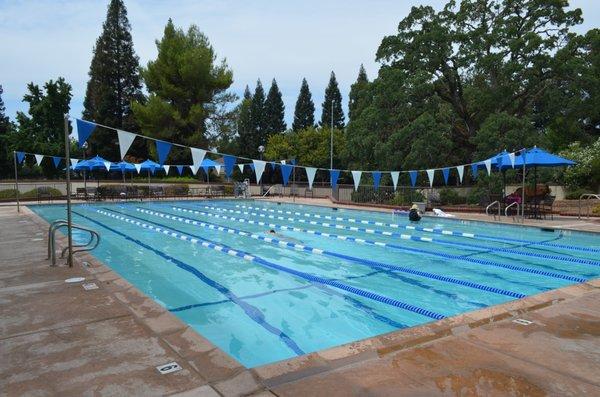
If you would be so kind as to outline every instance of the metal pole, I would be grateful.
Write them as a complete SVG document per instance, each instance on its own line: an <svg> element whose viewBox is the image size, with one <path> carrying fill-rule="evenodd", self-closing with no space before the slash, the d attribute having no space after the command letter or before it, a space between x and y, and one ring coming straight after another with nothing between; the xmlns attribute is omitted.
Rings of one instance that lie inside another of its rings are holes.
<svg viewBox="0 0 600 397"><path fill-rule="evenodd" d="M72 234L72 224L71 201L70 169L69 165L70 163L70 150L69 133L68 114L64 114L64 125L65 147L65 159L67 165L66 170L66 185L67 197L67 219L68 241L68 248L67 265L72 268L73 264L73 257Z"/></svg>
<svg viewBox="0 0 600 397"><path fill-rule="evenodd" d="M17 158L16 151L13 151L14 164L15 176L15 187L16 193L17 211L20 212L20 196L18 182L18 171L17 166L18 166L17 162Z"/></svg>
<svg viewBox="0 0 600 397"><path fill-rule="evenodd" d="M523 163L523 168L522 189L522 200L521 207L522 217L522 221L524 224L525 214L525 177L526 171L525 158L525 154L523 151L522 155Z"/></svg>
<svg viewBox="0 0 600 397"><path fill-rule="evenodd" d="M295 176L296 170L295 172L296 168L294 164L293 167L293 201L295 204L296 188Z"/></svg>
<svg viewBox="0 0 600 397"><path fill-rule="evenodd" d="M330 169L333 169L333 108L334 100L332 100L331 103L331 120L330 139Z"/></svg>

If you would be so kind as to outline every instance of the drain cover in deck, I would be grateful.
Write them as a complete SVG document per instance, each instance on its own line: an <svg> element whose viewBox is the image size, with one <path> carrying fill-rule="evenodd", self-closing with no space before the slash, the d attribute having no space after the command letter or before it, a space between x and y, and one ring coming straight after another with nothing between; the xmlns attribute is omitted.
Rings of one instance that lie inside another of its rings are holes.
<svg viewBox="0 0 600 397"><path fill-rule="evenodd" d="M160 374L166 374L178 371L182 369L179 365L179 364L175 362L171 362L171 363L164 364L156 367L156 368Z"/></svg>

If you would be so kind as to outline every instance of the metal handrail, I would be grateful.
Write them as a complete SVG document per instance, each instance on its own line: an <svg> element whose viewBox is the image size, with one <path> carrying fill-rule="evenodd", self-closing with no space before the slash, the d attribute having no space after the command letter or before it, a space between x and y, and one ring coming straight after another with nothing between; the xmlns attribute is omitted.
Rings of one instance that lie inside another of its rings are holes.
<svg viewBox="0 0 600 397"><path fill-rule="evenodd" d="M578 219L581 219L582 201L583 198L588 199L592 198L598 200L600 200L600 194L585 193L580 196L578 203L579 207L578 214ZM589 219L590 213L590 207L588 204L587 209L587 216Z"/></svg>
<svg viewBox="0 0 600 397"><path fill-rule="evenodd" d="M514 202L505 207L505 216L508 217L508 211L511 207L516 206L517 208L517 214L519 214L519 204L518 202Z"/></svg>
<svg viewBox="0 0 600 397"><path fill-rule="evenodd" d="M487 216L488 215L489 217L489 210L492 206L497 205L498 205L498 216L500 216L501 209L500 208L500 202L497 200L488 205L485 210ZM494 213L494 220L496 215Z"/></svg>
<svg viewBox="0 0 600 397"><path fill-rule="evenodd" d="M52 266L56 265L55 233L60 228L68 226L67 220L57 220L52 222L49 228L48 235L48 256L47 259L52 259ZM71 228L79 230L90 232L90 238L88 242L84 244L74 244L73 247L82 249L73 250L73 253L79 252L90 251L96 248L100 242L100 237L99 233L92 229L78 225L72 225ZM64 254L69 249L66 246L61 252L61 258L64 258Z"/></svg>
<svg viewBox="0 0 600 397"><path fill-rule="evenodd" d="M267 191L262 195L263 198L270 193L270 191L274 188L280 186L278 185L271 185Z"/></svg>

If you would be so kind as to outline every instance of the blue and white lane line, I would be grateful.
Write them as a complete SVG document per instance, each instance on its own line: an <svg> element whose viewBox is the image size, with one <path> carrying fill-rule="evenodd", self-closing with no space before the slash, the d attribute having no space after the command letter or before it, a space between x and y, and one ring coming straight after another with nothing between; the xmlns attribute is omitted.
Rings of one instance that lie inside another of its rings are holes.
<svg viewBox="0 0 600 397"><path fill-rule="evenodd" d="M165 213L140 208L136 208L136 211L146 214L160 217L207 228L223 232L236 234L291 249L299 250L315 254L328 256L346 260L355 263L372 268L379 268L388 269L426 278L430 279L454 284L516 298L524 298L526 294L519 293L464 280L409 268L355 257L326 250L323 250L308 246L280 240L276 238L268 237L257 234L208 222L197 221L189 218L184 218Z"/></svg>
<svg viewBox="0 0 600 397"><path fill-rule="evenodd" d="M311 218L323 219L353 223L388 227L398 229L414 230L429 233L485 240L489 241L518 243L530 245L537 245L564 249L585 252L600 253L600 248L585 247L538 241L519 239L481 234L469 233L453 230L448 230L437 228L429 228L412 225L403 225L399 224L342 217L298 212L294 211L288 211L241 205L235 205L236 208L255 210L266 212L293 215ZM229 209L224 210L235 212Z"/></svg>
<svg viewBox="0 0 600 397"><path fill-rule="evenodd" d="M240 307L248 317L254 321L270 333L276 336L297 355L302 355L306 353L283 331L269 323L260 309L241 299L226 287L207 276L194 267L179 260L136 239L122 232L108 226L97 220L91 218L75 211L73 213L94 223L152 252L172 263L181 269L190 273L203 282L218 291Z"/></svg>
<svg viewBox="0 0 600 397"><path fill-rule="evenodd" d="M206 209L211 209L222 212L227 212L252 216L264 218L275 219L304 223L338 229L341 230L356 231L369 234L375 234L415 241L450 246L454 246L476 250L481 253L492 252L496 252L542 259L596 266L600 266L600 261L569 256L520 251L512 248L492 247L482 247L475 244L441 240L428 237L422 237L411 235L365 228L341 225L315 221L307 221L302 219L271 215L260 214L252 212L234 210L212 206L202 206Z"/></svg>
<svg viewBox="0 0 600 397"><path fill-rule="evenodd" d="M416 313L437 320L445 318L444 315L407 303L369 291L347 285L336 280L328 279L292 269L270 262L264 259L243 251L233 249L225 245L215 243L212 241L199 236L175 232L169 228L156 227L146 223L133 220L126 217L117 215L101 210L96 210L97 213L104 215L160 233L207 248L232 256L238 257L265 267L281 271L315 283L330 286L382 303Z"/></svg>
<svg viewBox="0 0 600 397"><path fill-rule="evenodd" d="M287 230L317 235L335 239L376 246L387 247L406 252L423 254L451 260L458 260L488 266L496 267L544 276L575 282L586 282L586 278L577 276L520 266L496 262L488 260L458 255L444 253L436 251L432 251L416 248L403 247L392 243L388 243L357 238L350 236L341 235L326 233L308 229L304 229L279 225L250 219L240 218L204 212L187 208L172 206L173 210L222 219L237 221L243 223L253 224L278 228L281 230ZM410 236L400 238L406 239L410 239Z"/></svg>

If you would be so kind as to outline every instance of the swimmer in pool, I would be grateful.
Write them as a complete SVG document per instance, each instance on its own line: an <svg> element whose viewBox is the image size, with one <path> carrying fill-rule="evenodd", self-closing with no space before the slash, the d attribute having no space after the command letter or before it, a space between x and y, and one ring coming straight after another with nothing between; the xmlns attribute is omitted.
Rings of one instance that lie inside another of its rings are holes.
<svg viewBox="0 0 600 397"><path fill-rule="evenodd" d="M288 237L282 234L278 233L273 229L271 229L265 233L267 234L267 235L278 238L280 240L290 242L296 244L302 244L302 241L298 240L294 238Z"/></svg>

